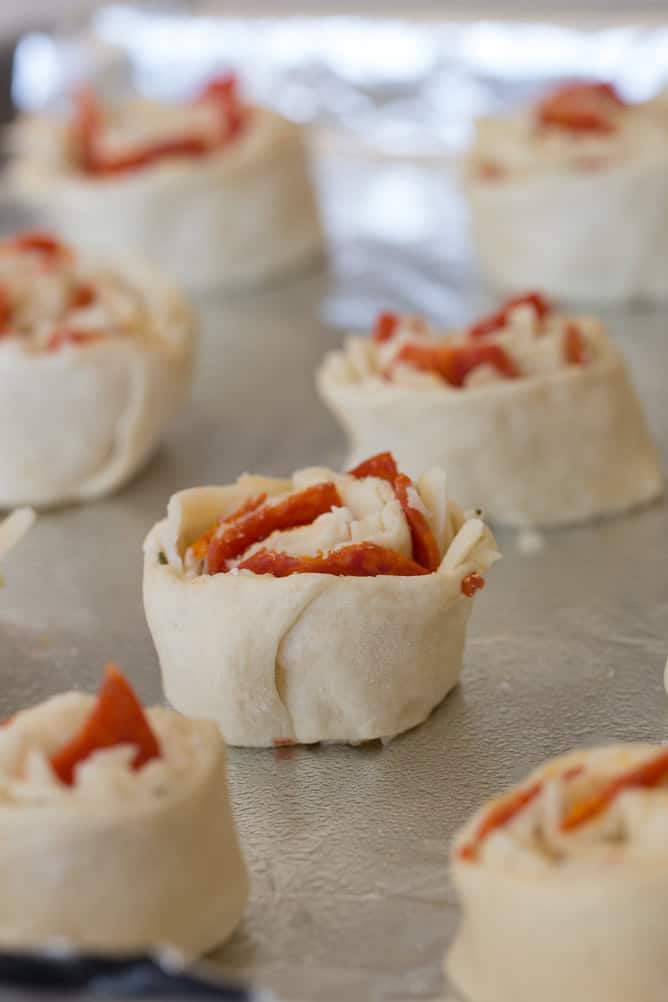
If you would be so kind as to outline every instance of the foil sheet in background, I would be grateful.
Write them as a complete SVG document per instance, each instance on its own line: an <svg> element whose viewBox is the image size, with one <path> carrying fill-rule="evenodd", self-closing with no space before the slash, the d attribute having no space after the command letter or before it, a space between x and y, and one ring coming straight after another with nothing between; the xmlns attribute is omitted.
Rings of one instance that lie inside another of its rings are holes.
<svg viewBox="0 0 668 1002"><path fill-rule="evenodd" d="M470 320L472 303L481 308L466 236L466 215L457 191L453 160L470 139L473 117L526 101L552 81L566 77L613 79L628 99L645 99L668 84L668 28L616 27L583 29L547 24L481 22L469 24L353 17L224 18L205 14L156 13L148 8L113 6L102 8L93 19L91 32L76 35L74 23L62 36L30 35L21 42L16 53L13 93L18 108L57 106L75 80L92 75L110 97L133 89L165 99L185 97L221 67L236 70L250 96L311 127L318 183L331 246L335 286L325 302L325 320L334 327L366 328L379 306L417 310L448 325Z"/></svg>

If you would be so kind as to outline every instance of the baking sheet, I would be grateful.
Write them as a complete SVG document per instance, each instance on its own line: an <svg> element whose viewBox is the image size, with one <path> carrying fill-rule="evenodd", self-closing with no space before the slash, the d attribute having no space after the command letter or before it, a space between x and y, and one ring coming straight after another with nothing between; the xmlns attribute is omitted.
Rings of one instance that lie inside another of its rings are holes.
<svg viewBox="0 0 668 1002"><path fill-rule="evenodd" d="M668 702L660 682L668 647L668 594L665 565L668 513L665 501L645 511L599 524L544 534L542 549L525 555L514 533L498 532L504 560L489 573L488 586L475 603L462 683L423 726L384 747L230 751L230 782L239 830L252 875L252 899L243 926L213 960L225 972L271 987L287 1002L436 1000L447 997L440 964L457 922L457 909L447 871L447 848L454 830L482 800L545 759L576 745L615 740L666 740ZM113 657L128 671L145 701L161 700L158 666L141 607L141 541L173 492L191 484L228 482L244 469L279 474L310 463L342 464L346 453L343 437L316 397L312 370L341 336L331 325L362 325L384 304L421 308L444 323L468 319L487 298L478 291L467 255L465 220L446 158L357 155L340 142L320 144L318 178L334 243L331 264L254 295L201 300L203 332L194 396L149 467L128 489L109 501L45 514L2 569L8 583L0 595L0 716L68 687L96 688L103 662ZM665 464L668 460L665 374L668 370L668 311L637 310L608 314L611 330L627 353Z"/></svg>

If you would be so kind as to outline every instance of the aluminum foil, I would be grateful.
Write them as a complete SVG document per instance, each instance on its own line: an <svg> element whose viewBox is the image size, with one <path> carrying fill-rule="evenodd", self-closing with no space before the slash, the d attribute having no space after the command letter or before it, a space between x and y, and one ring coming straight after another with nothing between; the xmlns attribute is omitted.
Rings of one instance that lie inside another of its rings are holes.
<svg viewBox="0 0 668 1002"><path fill-rule="evenodd" d="M231 481L244 468L277 475L311 463L341 464L346 450L343 436L316 397L312 373L325 351L340 343L340 327L364 327L380 306L417 309L446 323L468 319L488 300L477 285L466 242L466 219L452 170L453 156L465 141L473 112L521 100L552 78L581 74L611 76L632 96L643 97L664 85L668 69L668 31L628 27L585 31L550 25L441 24L345 18L235 21L108 11L97 17L98 48L86 64L114 89L133 82L150 93L186 93L214 68L236 65L255 93L310 124L318 179L331 241L331 265L250 296L200 301L205 332L193 400L146 471L123 494L98 504L45 514L5 565L6 587L0 595L0 716L70 686L94 689L104 660L118 659L149 702L161 699L158 664L141 609L141 541L173 491L193 484ZM666 740L668 703L660 681L668 647L665 543L668 533L666 502L634 515L531 538L499 532L504 559L492 572L472 618L462 683L424 725L385 747L299 749L280 753L238 749L230 752L230 781L240 833L252 875L252 900L242 928L213 959L224 973L271 987L287 1002L436 1000L447 997L440 962L457 924L457 907L446 867L452 833L478 804L548 757L576 745L613 740ZM665 461L668 457L665 373L668 369L668 311L619 312L606 316L627 355ZM28 45L18 52L15 95L24 104L34 103L27 81L39 75ZM44 100L58 102L55 83ZM62 41L47 41L56 57Z"/></svg>

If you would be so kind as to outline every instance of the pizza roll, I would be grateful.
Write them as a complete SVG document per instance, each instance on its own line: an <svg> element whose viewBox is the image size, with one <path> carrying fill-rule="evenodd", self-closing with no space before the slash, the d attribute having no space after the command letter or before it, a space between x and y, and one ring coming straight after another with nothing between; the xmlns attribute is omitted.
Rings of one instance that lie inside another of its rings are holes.
<svg viewBox="0 0 668 1002"><path fill-rule="evenodd" d="M664 919L668 905L668 879L665 864L668 829L668 749L647 744L624 744L572 752L545 764L507 794L486 804L455 838L451 866L463 913L460 928L445 963L448 975L463 997L472 1002L536 1002L656 1002L663 997L668 973L668 936Z"/></svg>
<svg viewBox="0 0 668 1002"><path fill-rule="evenodd" d="M465 505L480 504L492 521L517 526L567 524L625 510L655 499L662 492L662 476L656 452L620 351L595 318L557 313L543 295L531 293L515 297L465 331L443 337L418 318L386 313L379 316L371 339L348 338L343 350L328 354L317 375L318 390L348 434L352 445L351 464L384 442L391 444L401 466L411 473L435 464L447 469L452 493Z"/></svg>
<svg viewBox="0 0 668 1002"><path fill-rule="evenodd" d="M611 84L569 84L544 97L536 106L510 116L481 119L463 168L465 190L470 204L474 249L483 275L501 291L516 293L531 285L557 297L596 302L617 302L638 298L663 301L668 295L668 277L663 263L668 256L668 117L656 101L626 104Z"/></svg>
<svg viewBox="0 0 668 1002"><path fill-rule="evenodd" d="M9 176L14 193L75 244L97 253L137 253L192 290L220 285L234 288L259 284L299 267L322 250L322 236L301 128L270 109L244 103L232 76L214 79L192 100L178 105L137 98L105 107L91 90L77 93L69 120L46 116L24 118L14 127L10 144L14 154Z"/></svg>
<svg viewBox="0 0 668 1002"><path fill-rule="evenodd" d="M190 384L195 331L192 310L179 293L145 266L135 262L100 263L82 256L47 233L22 233L0 243L0 508L23 504L43 506L87 500L110 493L134 475L154 450L165 427L180 404Z"/></svg>
<svg viewBox="0 0 668 1002"><path fill-rule="evenodd" d="M225 749L218 729L209 722L189 720L159 706L145 712L127 681L116 667L110 665L97 698L77 692L64 693L17 714L0 726L0 875L3 891L0 901L0 943L4 947L35 947L57 938L87 949L114 952L138 951L161 945L173 945L188 956L205 953L228 937L240 920L247 898L247 877L237 840L229 803L225 771Z"/></svg>
<svg viewBox="0 0 668 1002"><path fill-rule="evenodd" d="M288 481L244 474L233 486L190 488L171 497L166 518L151 530L145 544L144 597L146 616L158 651L167 699L180 711L215 718L230 744L263 746L324 741L357 742L393 736L423 721L458 681L472 596L484 583L483 575L498 555L492 534L476 514L466 514L449 497L444 472L430 469L414 484L385 452L343 475L321 467L300 470Z"/></svg>

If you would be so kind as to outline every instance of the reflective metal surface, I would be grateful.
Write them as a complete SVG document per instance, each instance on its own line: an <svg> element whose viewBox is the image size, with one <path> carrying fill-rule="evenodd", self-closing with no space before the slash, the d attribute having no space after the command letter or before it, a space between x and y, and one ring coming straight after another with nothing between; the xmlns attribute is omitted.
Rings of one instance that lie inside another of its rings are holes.
<svg viewBox="0 0 668 1002"><path fill-rule="evenodd" d="M505 560L494 568L473 614L462 683L424 725L385 747L299 749L285 753L237 749L230 752L230 779L240 835L252 875L252 898L246 919L234 939L213 958L225 972L272 987L287 1002L436 1000L447 996L440 965L458 916L447 872L448 844L453 831L482 799L522 776L541 760L575 745L612 740L664 740L668 735L668 703L660 679L668 651L667 502L650 509L603 523L543 535L540 549L525 555L514 533L498 533ZM444 165L348 159L338 152L320 160L319 178L334 244L331 273L322 269L248 297L200 303L204 328L194 397L149 467L126 491L103 503L45 514L3 568L8 583L0 595L0 716L67 687L95 688L104 660L118 659L148 702L161 699L158 665L141 609L141 541L173 491L196 483L226 483L244 469L279 474L310 463L341 464L346 451L342 436L314 393L313 370L325 351L338 343L340 336L322 321L363 326L383 304L420 308L446 323L471 318L480 303L466 251L464 214ZM665 406L668 363L668 312L630 312L607 317L626 353L668 468L668 419Z"/></svg>

